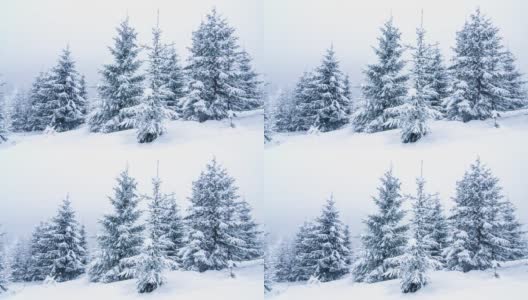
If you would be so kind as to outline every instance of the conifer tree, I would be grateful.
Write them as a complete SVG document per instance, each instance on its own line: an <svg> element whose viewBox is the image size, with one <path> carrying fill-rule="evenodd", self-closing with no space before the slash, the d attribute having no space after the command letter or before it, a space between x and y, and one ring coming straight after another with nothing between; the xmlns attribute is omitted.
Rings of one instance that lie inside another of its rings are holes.
<svg viewBox="0 0 528 300"><path fill-rule="evenodd" d="M0 231L0 295L8 290L7 285L8 285L8 281L7 264L3 250L3 241L2 241L4 233Z"/></svg>
<svg viewBox="0 0 528 300"><path fill-rule="evenodd" d="M365 71L366 78L366 82L362 89L364 99L364 103L354 114L352 119L355 130L361 132L376 132L395 128L398 116L393 114L387 109L396 107L404 103L404 100L407 93L407 82L408 76L402 73L405 63L402 58L404 49L400 41L401 32L394 26L392 16L381 28L382 35L378 39L379 43L377 48L374 49L378 59L378 63L369 65Z"/></svg>
<svg viewBox="0 0 528 300"><path fill-rule="evenodd" d="M236 260L242 261L247 260L252 260L263 256L262 255L261 232L259 226L253 219L251 212L252 209L245 199L241 199L235 203L235 219L238 224L236 229L238 238L242 240L243 244L239 251L237 251L236 256L237 256Z"/></svg>
<svg viewBox="0 0 528 300"><path fill-rule="evenodd" d="M12 259L10 263L11 269L11 278L13 282L22 282L30 280L29 276L30 270L29 271L30 265L30 252L29 245L28 241L22 240L18 240L15 245L13 251L13 255Z"/></svg>
<svg viewBox="0 0 528 300"><path fill-rule="evenodd" d="M102 228L102 232L96 237L99 245L99 251L91 265L89 271L89 276L92 281L110 282L133 278L135 274L135 259L140 253L143 242L143 238L144 226L138 223L142 213L138 208L139 198L136 191L137 182L129 175L128 167L121 173L117 179L117 185L114 189L114 196L109 198L114 209L113 213L105 215L100 221Z"/></svg>
<svg viewBox="0 0 528 300"><path fill-rule="evenodd" d="M235 111L241 111L254 109L262 106L262 93L261 88L262 82L259 78L259 74L255 72L252 66L252 58L245 50L241 49L237 54L236 64L236 68L239 72L238 76L238 80L240 88L243 92L241 101L234 108Z"/></svg>
<svg viewBox="0 0 528 300"><path fill-rule="evenodd" d="M50 124L46 124L59 132L73 129L84 123L87 100L82 97L81 86L79 75L75 68L75 63L71 56L71 52L67 46L59 58L57 65L50 71L51 86L49 92L49 98L46 104L40 109L44 109L43 113L51 116Z"/></svg>
<svg viewBox="0 0 528 300"><path fill-rule="evenodd" d="M188 270L195 270L201 272L209 270L220 270L232 266L245 243L238 235L237 224L235 217L235 202L238 197L234 179L228 175L226 170L213 159L202 172L197 180L193 182L191 201L191 205L186 218L189 230L186 240L186 246L181 250L183 267Z"/></svg>
<svg viewBox="0 0 528 300"><path fill-rule="evenodd" d="M174 46L166 46L163 57L162 72L165 82L166 87L169 92L164 99L165 108L166 107L172 111L172 118L174 119L182 115L182 107L180 102L185 95L185 76L180 64L179 57Z"/></svg>
<svg viewBox="0 0 528 300"><path fill-rule="evenodd" d="M221 120L232 116L233 112L244 103L245 87L240 83L239 76L240 72L237 67L239 48L234 28L230 27L225 19L213 9L195 32L193 31L191 52L187 66L189 82L187 88L189 92L183 102L183 114L184 118L203 122L209 120Z"/></svg>
<svg viewBox="0 0 528 300"><path fill-rule="evenodd" d="M423 287L428 284L429 280L426 273L431 266L431 260L424 248L422 242L414 237L409 240L409 243L401 260L401 268L400 275L401 279L400 288L403 293L414 293Z"/></svg>
<svg viewBox="0 0 528 300"><path fill-rule="evenodd" d="M291 241L287 240L282 240L279 244L276 256L273 262L273 278L278 282L294 281L293 276L294 250Z"/></svg>
<svg viewBox="0 0 528 300"><path fill-rule="evenodd" d="M519 72L515 65L516 60L513 54L508 50L504 50L501 56L501 60L502 80L504 84L504 88L507 92L507 100L504 106L504 110L511 110L520 108L526 106L527 103L526 98L527 94L524 85L527 82L522 78L523 74Z"/></svg>
<svg viewBox="0 0 528 300"><path fill-rule="evenodd" d="M316 221L314 244L313 250L310 256L314 257L317 261L317 265L314 276L323 282L337 280L349 272L349 261L351 251L347 244L347 238L345 234L345 227L339 218L339 212L335 206L335 202L332 195L323 208L321 215Z"/></svg>
<svg viewBox="0 0 528 300"><path fill-rule="evenodd" d="M79 233L79 242L80 248L84 250L81 254L81 261L82 265L86 267L89 261L88 243L87 239L87 235L85 227L85 225L81 225Z"/></svg>
<svg viewBox="0 0 528 300"><path fill-rule="evenodd" d="M53 266L53 260L50 252L52 248L53 228L49 222L41 222L35 229L32 235L30 247L30 255L28 279L30 281L42 281L51 274Z"/></svg>
<svg viewBox="0 0 528 300"><path fill-rule="evenodd" d="M505 74L502 64L505 60L504 51L499 34L499 29L492 24L491 20L477 9L465 23L461 31L457 32L456 44L452 67L453 81L451 96L445 101L447 116L448 118L467 122L473 120L481 120L496 117L498 112L503 111L514 106L517 100L510 96L510 82L505 78Z"/></svg>
<svg viewBox="0 0 528 300"><path fill-rule="evenodd" d="M393 174L392 169L385 173L381 180L381 185L378 189L379 193L378 197L373 198L380 211L376 214L372 214L364 221L367 227L367 232L360 237L363 245L363 252L353 266L353 271L354 280L360 282L375 282L397 278L400 271L400 262L407 243L407 236L408 226L401 224L405 213L401 207L403 200L400 194L400 182Z"/></svg>
<svg viewBox="0 0 528 300"><path fill-rule="evenodd" d="M287 89L280 92L278 96L277 103L275 107L269 109L272 113L272 128L276 129L276 131L280 132L297 131L298 121L296 117L296 99L295 92Z"/></svg>
<svg viewBox="0 0 528 300"><path fill-rule="evenodd" d="M295 238L293 253L293 265L291 269L290 281L307 281L315 274L318 266L318 259L313 256L316 245L316 225L312 222L305 222L300 228Z"/></svg>
<svg viewBox="0 0 528 300"><path fill-rule="evenodd" d="M292 120L291 131L306 131L317 125L317 113L321 106L317 100L315 92L316 78L315 72L304 72L297 83L293 92L294 94L294 112Z"/></svg>
<svg viewBox="0 0 528 300"><path fill-rule="evenodd" d="M273 264L271 259L269 255L269 251L267 251L267 255L265 256L264 263L264 291L266 294L272 291L273 289L274 274L273 273Z"/></svg>
<svg viewBox="0 0 528 300"><path fill-rule="evenodd" d="M162 222L167 227L165 228L166 232L165 235L168 242L163 249L167 258L173 261L171 268L176 269L181 263L181 258L179 254L180 250L184 247L184 242L185 226L183 221L180 215L180 211L175 199L174 195L166 195L166 197L164 205L164 209L162 217Z"/></svg>
<svg viewBox="0 0 528 300"><path fill-rule="evenodd" d="M31 109L30 94L24 90L16 91L12 107L11 118L11 125L12 131L17 132L31 131L30 123L31 125Z"/></svg>
<svg viewBox="0 0 528 300"><path fill-rule="evenodd" d="M429 61L428 70L429 68L431 76L430 79L430 87L435 92L429 96L428 102L429 106L441 114L438 114L438 118L443 115L444 111L443 101L449 96L449 91L450 77L447 69L445 66L444 60L442 55L438 44L436 44L431 46L430 50L431 52L431 58Z"/></svg>
<svg viewBox="0 0 528 300"><path fill-rule="evenodd" d="M454 199L456 205L453 209L451 218L452 224L452 233L449 240L449 245L445 251L447 267L452 270L459 270L465 272L473 270L484 270L495 266L508 242L502 235L500 217L500 202L503 197L498 179L492 175L491 170L477 159L465 173L463 179L457 182L456 195Z"/></svg>
<svg viewBox="0 0 528 300"><path fill-rule="evenodd" d="M56 216L52 219L51 224L52 232L51 237L49 254L52 264L50 275L55 281L59 282L71 280L76 278L84 272L85 266L83 263L86 253L86 249L81 246L81 238L79 225L75 218L75 213L71 206L71 202L67 196L60 207Z"/></svg>
<svg viewBox="0 0 528 300"><path fill-rule="evenodd" d="M137 34L135 30L130 26L128 16L117 28L117 35L114 39L114 46L109 49L114 59L114 63L105 65L101 71L102 81L98 89L101 100L98 104L89 121L90 129L96 132L111 132L133 128L135 121L134 109L129 109L140 104L143 91L143 86L144 76L138 73L142 63L138 58L140 49L136 42Z"/></svg>
<svg viewBox="0 0 528 300"><path fill-rule="evenodd" d="M515 208L509 200L505 199L500 203L501 209L500 207L499 219L501 223L501 237L507 241L506 245L504 247L503 251L501 251L499 260L504 261L517 260L525 257L528 253L528 245L524 237L525 232L522 227L522 225L517 219L515 215Z"/></svg>
<svg viewBox="0 0 528 300"><path fill-rule="evenodd" d="M52 116L49 112L48 108L50 99L51 99L50 92L51 94L52 79L49 71L47 72L42 72L35 78L30 91L30 103L31 107L29 117L28 131L43 131L51 124Z"/></svg>

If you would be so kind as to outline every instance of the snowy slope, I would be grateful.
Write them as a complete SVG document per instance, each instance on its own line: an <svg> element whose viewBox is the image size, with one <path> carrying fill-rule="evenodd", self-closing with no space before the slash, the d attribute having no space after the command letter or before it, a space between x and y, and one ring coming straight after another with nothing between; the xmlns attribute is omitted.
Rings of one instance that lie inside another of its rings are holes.
<svg viewBox="0 0 528 300"><path fill-rule="evenodd" d="M420 173L420 160L424 161L424 175L427 181L426 188L429 192L438 192L445 207L451 207L453 202L450 198L454 195L456 181L462 178L464 172L479 155L499 179L504 193L518 208L518 215L523 223L528 223L528 186L525 175L528 171L528 109L505 114L499 121L501 128L493 128L493 121L474 121L467 123L451 121L436 121L431 124L432 133L415 144L401 144L398 130L369 134L354 133L350 127L314 136L301 133L275 135L275 143L266 146L264 164L264 190L267 207L264 218L273 236L278 237L285 234L292 234L305 219L317 216L325 200L332 192L344 221L351 226L351 233L358 236L364 229L361 220L376 209L371 196L376 194L380 176L391 166L402 182L403 193L415 192L415 179ZM358 246L357 240L353 246Z"/></svg>
<svg viewBox="0 0 528 300"><path fill-rule="evenodd" d="M84 300L104 299L119 300L147 299L156 300L182 299L180 300L223 299L238 300L261 299L263 294L262 277L263 268L261 259L256 261L246 262L234 270L236 278L229 278L229 271L209 271L204 273L176 271L165 274L166 284L150 294L139 295L135 289L135 280L130 280L108 284L98 283L90 283L86 277L71 281L52 285L45 285L40 283L12 284L8 293L4 295L0 295L0 299L19 300L31 300L48 299L65 300L69 299Z"/></svg>
<svg viewBox="0 0 528 300"><path fill-rule="evenodd" d="M372 284L360 283L355 283L349 278L317 285L309 285L301 283L287 284L277 284L267 298L275 300L313 300L326 299L339 300L362 299L376 300L380 299L387 300L413 299L428 300L465 300L488 299L521 300L525 299L528 292L528 260L509 262L498 270L500 278L494 278L492 271L473 271L465 274L460 272L438 271L430 273L430 284L414 294L404 294L400 292L399 281L395 280Z"/></svg>
<svg viewBox="0 0 528 300"><path fill-rule="evenodd" d="M86 224L89 236L96 235L97 221L111 207L107 197L112 194L116 176L128 165L131 174L138 182L138 191L143 194L151 192L151 179L156 173L156 161L160 160L160 174L163 192L174 192L182 209L188 205L187 197L191 194L191 185L214 155L236 180L240 195L254 206L254 216L260 221L258 212L262 211L258 206L262 203L261 182L262 166L263 122L262 109L244 113L234 120L236 128L231 128L228 121L210 121L202 123L187 121L173 121L168 124L167 133L151 144L137 144L134 130L105 134L90 133L86 127L76 130L53 135L33 134L16 134L11 136L9 142L0 146L0 223L9 236L28 235L37 223L54 215L58 205L68 192L81 222Z"/></svg>

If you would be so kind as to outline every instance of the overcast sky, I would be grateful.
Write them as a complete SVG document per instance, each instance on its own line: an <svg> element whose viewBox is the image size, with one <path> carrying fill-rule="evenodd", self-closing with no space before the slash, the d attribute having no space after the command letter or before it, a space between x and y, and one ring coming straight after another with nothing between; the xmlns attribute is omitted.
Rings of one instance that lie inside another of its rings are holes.
<svg viewBox="0 0 528 300"><path fill-rule="evenodd" d="M518 58L518 66L524 72L528 72L528 53L527 49L528 21L524 14L528 9L528 2L520 0L442 1L404 0L400 1L384 0L357 1L321 0L252 0L198 1L110 1L98 0L86 1L46 0L0 0L0 72L8 83L17 86L28 86L37 73L48 68L54 64L61 49L69 43L78 64L79 71L86 74L89 84L94 85L99 79L98 70L111 59L107 47L112 44L115 28L128 12L132 25L138 30L140 42L144 44L149 43L158 7L165 40L175 42L181 56L186 57L192 31L196 29L205 14L214 6L221 12L236 29L241 43L254 57L257 70L274 86L291 85L303 71L311 69L318 64L325 50L333 42L344 71L350 75L354 85L359 84L364 79L361 71L367 63L375 62L371 46L375 45L380 26L392 14L397 26L401 29L404 43L414 43L415 29L420 21L420 10L424 9L424 25L428 32L427 39L439 42L445 56L450 56L456 31L460 29L468 15L477 7L490 16L501 31L505 43Z"/></svg>

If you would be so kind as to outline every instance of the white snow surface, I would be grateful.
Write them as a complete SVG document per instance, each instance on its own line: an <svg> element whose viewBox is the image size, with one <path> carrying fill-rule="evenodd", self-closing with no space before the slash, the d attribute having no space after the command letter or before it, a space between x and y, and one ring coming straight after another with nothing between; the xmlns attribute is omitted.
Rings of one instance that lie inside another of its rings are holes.
<svg viewBox="0 0 528 300"><path fill-rule="evenodd" d="M151 144L137 144L135 129L108 134L90 133L86 126L72 131L50 135L40 133L12 134L8 143L0 145L0 222L2 229L11 238L22 236L28 237L35 225L55 215L58 206L68 193L80 222L86 225L92 248L95 234L99 228L97 220L112 209L108 196L112 196L117 176L128 165L130 173L137 181L139 194L150 194L152 190L152 177L156 175L156 162L159 161L163 192L174 193L182 212L189 204L192 183L213 157L226 168L229 174L235 178L240 194L254 207L253 214L257 221L261 221L262 203L263 110L240 113L234 120L235 128L231 128L228 121L209 121L202 123L191 121L172 121L167 123L167 132Z"/></svg>
<svg viewBox="0 0 528 300"><path fill-rule="evenodd" d="M41 283L17 283L9 285L9 290L6 294L0 295L0 299L17 300L35 300L48 299L65 300L69 299L82 300L132 300L136 299L169 300L177 299L186 300L197 300L222 299L239 300L262 299L263 291L263 263L261 259L242 263L234 271L236 276L233 280L229 275L229 271L209 271L202 273L187 271L173 271L165 273L166 283L150 294L137 294L136 289L136 280L129 280L107 284L101 283L91 283L86 276L71 281L49 285Z"/></svg>
<svg viewBox="0 0 528 300"><path fill-rule="evenodd" d="M525 175L528 171L528 110L519 110L503 114L499 120L500 128L494 128L492 120L463 122L439 120L430 123L431 133L415 144L401 144L399 129L372 134L354 133L350 126L333 132L314 134L299 133L275 134L273 143L266 145L264 156L264 198L269 209L265 210L264 221L271 233L270 238L279 238L292 235L304 221L318 216L326 199L333 193L343 221L351 226L351 233L355 238L365 230L362 220L376 209L372 196L376 195L380 177L392 166L395 174L401 181L403 194L414 193L416 188L415 180L420 174L420 162L423 161L423 175L427 181L426 190L431 193L438 192L445 209L452 208L456 183L478 156L500 180L504 195L510 199L518 209L517 214L521 222L528 224L528 185ZM355 239L352 246L359 247L359 242ZM404 207L410 207L407 200Z"/></svg>

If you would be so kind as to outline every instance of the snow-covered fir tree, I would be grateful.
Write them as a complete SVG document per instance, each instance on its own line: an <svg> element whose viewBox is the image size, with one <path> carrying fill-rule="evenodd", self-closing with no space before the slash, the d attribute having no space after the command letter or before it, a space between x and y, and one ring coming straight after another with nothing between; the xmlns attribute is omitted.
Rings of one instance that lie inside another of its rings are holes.
<svg viewBox="0 0 528 300"><path fill-rule="evenodd" d="M28 279L30 281L42 281L51 274L53 266L53 261L50 253L52 246L53 226L48 222L41 222L35 229L31 237L30 250L30 255Z"/></svg>
<svg viewBox="0 0 528 300"><path fill-rule="evenodd" d="M139 143L149 143L155 140L165 132L164 123L166 119L171 118L173 111L166 108L164 102L169 98L173 96L171 91L167 87L167 81L166 74L163 73L164 65L164 53L167 47L161 43L161 31L159 26L153 29L153 40L149 55L149 61L148 78L150 82L150 88L146 90L140 104L134 108L136 117L134 126L137 128L137 139Z"/></svg>
<svg viewBox="0 0 528 300"><path fill-rule="evenodd" d="M81 245L81 238L79 225L75 217L75 212L71 206L71 202L67 196L60 206L56 216L51 221L52 232L50 242L49 257L52 261L52 267L49 275L56 281L59 282L75 279L85 271L85 266L83 262L87 251Z"/></svg>
<svg viewBox="0 0 528 300"><path fill-rule="evenodd" d="M237 252L235 260L243 261L246 260L252 260L263 256L261 236L262 233L259 229L259 225L254 220L251 213L252 211L251 207L245 199L241 199L235 203L235 215L234 217L237 223L237 235L243 242L243 244Z"/></svg>
<svg viewBox="0 0 528 300"><path fill-rule="evenodd" d="M254 109L262 106L262 98L263 94L261 88L262 82L259 78L259 74L252 68L252 57L243 49L237 52L236 67L238 71L238 80L240 88L243 92L242 101L237 102L233 109L236 111L241 111Z"/></svg>
<svg viewBox="0 0 528 300"><path fill-rule="evenodd" d="M413 67L411 73L411 78L413 81L413 89L410 90L403 104L394 108L387 108L388 114L400 116L387 124L401 128L401 139L403 143L412 143L417 141L427 134L430 130L427 124L429 119L440 117L440 113L430 107L430 103L437 100L439 96L433 87L434 69L431 68L432 54L432 46L425 43L425 30L422 25L417 31L417 42L412 55L413 59Z"/></svg>
<svg viewBox="0 0 528 300"><path fill-rule="evenodd" d="M6 104L3 96L0 92L0 144L7 141L8 139L9 129L8 112L7 114Z"/></svg>
<svg viewBox="0 0 528 300"><path fill-rule="evenodd" d="M85 225L81 225L79 233L79 244L81 249L84 249L83 253L81 253L81 257L80 259L82 264L86 269L86 265L87 267L89 261L89 257L87 235L85 227Z"/></svg>
<svg viewBox="0 0 528 300"><path fill-rule="evenodd" d="M294 131L297 130L296 109L296 99L294 91L286 89L279 92L276 105L269 109L273 128L277 131L280 132Z"/></svg>
<svg viewBox="0 0 528 300"><path fill-rule="evenodd" d="M318 259L313 256L315 248L319 245L316 245L316 231L317 225L312 222L305 222L299 229L294 241L293 258L293 265L290 272L289 281L307 281L316 273L318 266Z"/></svg>
<svg viewBox="0 0 528 300"><path fill-rule="evenodd" d="M48 102L51 98L50 94L52 83L50 72L41 72L35 79L32 85L30 92L30 104L31 108L29 114L27 129L29 131L42 131L46 129L51 123L52 119L51 120L52 115L48 111Z"/></svg>
<svg viewBox="0 0 528 300"><path fill-rule="evenodd" d="M290 131L307 131L316 124L318 115L317 113L321 107L320 100L318 103L315 93L316 76L315 72L312 71L308 72L304 72L302 76L299 79L294 89L293 115L291 121L291 125L289 127Z"/></svg>
<svg viewBox="0 0 528 300"><path fill-rule="evenodd" d="M170 92L165 95L164 102L165 106L172 111L172 118L176 118L181 115L182 109L180 101L185 95L185 75L183 70L180 65L179 57L174 46L169 45L165 47L165 50L163 56L162 72L166 88Z"/></svg>
<svg viewBox="0 0 528 300"><path fill-rule="evenodd" d="M49 98L45 106L41 108L45 110L43 113L51 115L51 122L47 125L60 132L73 129L85 122L85 115L87 104L87 100L82 97L80 76L75 67L75 63L71 56L71 52L67 46L63 51L59 58L57 65L50 71L51 83Z"/></svg>
<svg viewBox="0 0 528 300"><path fill-rule="evenodd" d="M473 270L484 270L495 266L508 244L506 238L502 236L500 214L502 196L498 178L494 177L489 169L478 158L465 173L463 179L457 182L455 202L451 217L451 223L452 231L449 239L448 246L445 250L446 264L449 269L467 272Z"/></svg>
<svg viewBox="0 0 528 300"><path fill-rule="evenodd" d="M227 172L214 158L202 172L197 180L193 182L192 195L189 199L191 203L186 219L189 232L186 238L185 247L181 250L183 267L188 270L195 270L201 272L209 270L219 270L231 267L241 251L245 243L238 234L235 216L235 202L238 197L234 179Z"/></svg>
<svg viewBox="0 0 528 300"><path fill-rule="evenodd" d="M335 202L332 195L323 208L321 216L317 218L315 224L314 242L313 249L310 256L317 260L317 266L313 276L323 282L335 280L339 279L349 272L351 251L347 243L347 239L344 225L339 218L339 212L335 206Z"/></svg>
<svg viewBox="0 0 528 300"><path fill-rule="evenodd" d="M430 269L432 260L429 258L422 241L419 240L415 237L410 239L404 254L401 259L400 274L400 288L403 293L413 293L417 291L428 284L429 280L426 273Z"/></svg>
<svg viewBox="0 0 528 300"><path fill-rule="evenodd" d="M396 107L404 103L405 97L407 94L407 84L408 76L402 73L405 63L402 57L404 49L400 41L401 32L394 26L392 16L384 25L381 29L382 34L378 39L379 43L377 48L374 49L378 59L378 63L369 65L365 71L366 81L362 88L364 100L363 104L354 113L352 119L353 124L356 131L365 132L376 132L395 128L396 120L398 116L390 113L387 109Z"/></svg>
<svg viewBox="0 0 528 300"><path fill-rule="evenodd" d="M282 282L293 281L293 276L294 251L294 247L291 241L287 239L283 239L278 245L276 252L276 257L273 258L273 278L278 282Z"/></svg>
<svg viewBox="0 0 528 300"><path fill-rule="evenodd" d="M453 80L451 95L445 102L447 117L451 119L460 120L467 122L471 120L481 120L496 117L498 112L503 111L515 106L515 102L518 101L514 95L510 95L511 89L510 81L506 79L503 63L505 56L499 33L499 29L492 24L491 20L477 9L465 23L461 31L457 32L455 52L451 68Z"/></svg>
<svg viewBox="0 0 528 300"><path fill-rule="evenodd" d="M516 60L514 56L510 51L506 49L503 52L501 56L501 60L502 80L504 84L504 88L507 92L507 100L504 109L509 110L517 109L523 107L527 105L527 95L526 90L524 86L526 82L523 78L523 74L519 72L515 65Z"/></svg>
<svg viewBox="0 0 528 300"><path fill-rule="evenodd" d="M29 276L30 260L30 253L29 242L21 239L16 242L12 252L13 254L10 262L11 272L11 278L13 282L22 282L30 280Z"/></svg>
<svg viewBox="0 0 528 300"><path fill-rule="evenodd" d="M502 252L501 250L499 260L504 261L516 260L527 257L528 251L528 245L525 236L525 232L522 227L524 225L520 223L515 215L516 208L509 200L505 199L500 203L501 207L499 214L499 218L501 222L501 238L505 239L507 243Z"/></svg>
<svg viewBox="0 0 528 300"><path fill-rule="evenodd" d="M436 44L431 46L430 50L431 52L431 57L429 61L428 70L430 71L431 77L427 79L429 79L430 88L435 92L429 95L428 102L429 106L433 109L442 114L437 115L439 117L443 115L444 111L443 101L449 96L449 90L450 78L448 70L445 66L444 59L442 55L438 44Z"/></svg>
<svg viewBox="0 0 528 300"><path fill-rule="evenodd" d="M397 278L400 271L400 262L407 243L407 236L408 226L401 223L405 213L401 206L402 206L403 199L400 193L400 182L393 174L392 168L384 174L381 180L381 185L378 189L379 195L373 198L379 210L378 213L371 215L364 221L367 227L367 232L361 236L363 248L358 260L354 263L352 273L353 271L354 280L360 282L375 282Z"/></svg>
<svg viewBox="0 0 528 300"><path fill-rule="evenodd" d="M81 75L79 81L79 96L83 99L85 100L83 104L80 108L82 114L85 118L85 122L88 116L89 110L89 101L88 96L87 85L85 75Z"/></svg>
<svg viewBox="0 0 528 300"><path fill-rule="evenodd" d="M148 197L149 203L149 214L147 222L149 232L149 236L141 253L137 259L137 269L136 273L137 281L137 291L140 293L150 293L162 285L165 280L162 274L163 270L170 268L175 262L169 259L166 255L165 249L171 246L171 242L168 238L169 226L171 224L164 222L165 218L166 196L162 194L160 189L161 181L158 176L153 179L153 192L152 196Z"/></svg>
<svg viewBox="0 0 528 300"><path fill-rule="evenodd" d="M117 178L117 185L114 189L114 196L109 198L115 212L106 215L99 221L102 227L102 231L97 237L99 247L99 251L94 256L94 260L91 264L89 270L89 276L92 281L110 282L134 278L135 268L134 259L139 255L143 244L143 238L144 226L138 222L142 212L138 209L139 198L136 191L137 185L136 181L130 175L127 167Z"/></svg>
<svg viewBox="0 0 528 300"><path fill-rule="evenodd" d="M18 90L14 96L13 103L11 109L11 127L12 131L17 132L22 132L31 130L30 126L31 110L30 94L23 90Z"/></svg>
<svg viewBox="0 0 528 300"><path fill-rule="evenodd" d="M180 211L175 199L174 195L166 195L164 204L164 208L162 218L162 223L166 225L165 229L166 231L165 235L168 242L163 249L167 257L174 262L170 266L174 269L178 267L181 262L181 258L179 254L180 251L184 246L185 225L181 216L180 215Z"/></svg>
<svg viewBox="0 0 528 300"><path fill-rule="evenodd" d="M245 106L247 84L239 78L242 73L238 66L240 53L235 34L235 29L228 25L227 20L214 9L206 17L197 30L193 32L191 49L187 67L189 81L187 87L188 93L183 100L183 118L195 120L202 122L209 120L219 120L231 117L234 111Z"/></svg>
<svg viewBox="0 0 528 300"><path fill-rule="evenodd" d="M142 62L138 58L140 49L136 42L137 34L135 30L130 26L128 16L117 28L118 35L114 39L114 46L109 49L114 59L114 63L105 65L101 71L102 81L98 88L100 100L92 114L89 121L91 131L106 132L112 132L132 128L135 122L134 110L129 109L140 103L143 92L143 86L144 76L138 72Z"/></svg>

